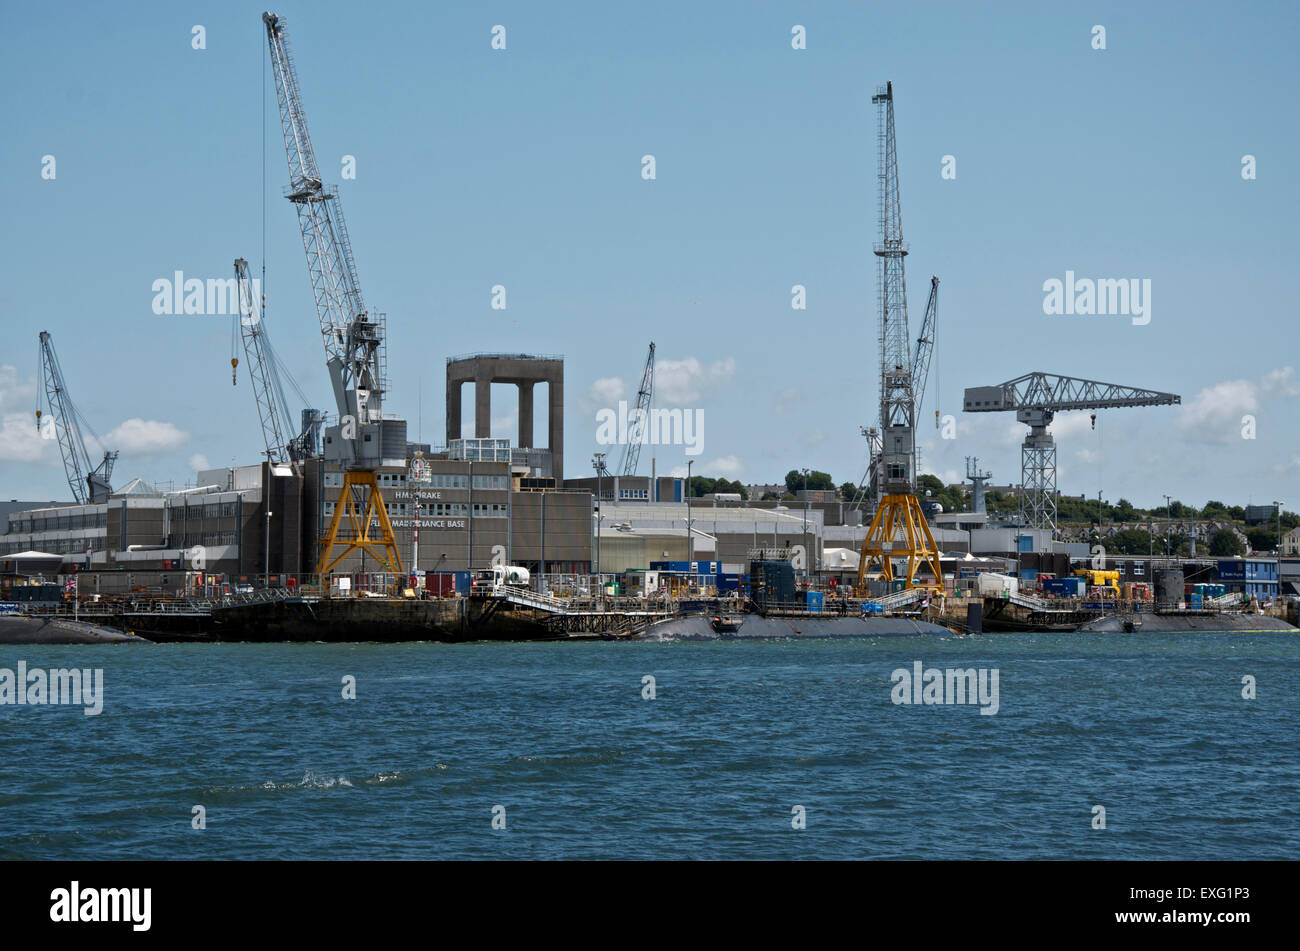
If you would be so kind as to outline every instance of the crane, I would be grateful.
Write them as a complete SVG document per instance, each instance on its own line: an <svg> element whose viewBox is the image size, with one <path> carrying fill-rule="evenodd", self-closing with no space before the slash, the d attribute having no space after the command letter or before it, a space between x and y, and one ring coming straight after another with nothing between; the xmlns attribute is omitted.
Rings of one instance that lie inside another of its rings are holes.
<svg viewBox="0 0 1300 951"><path fill-rule="evenodd" d="M628 427L628 440L624 447L620 465L621 476L631 476L635 475L639 459L640 446L644 439L649 423L651 402L653 390L655 345L653 341L649 345L649 350L637 396L637 404Z"/></svg>
<svg viewBox="0 0 1300 951"><path fill-rule="evenodd" d="M1175 394L1034 371L999 385L967 388L964 393L963 408L965 412L1014 411L1019 421L1030 427L1022 446L1022 465L1021 490L1029 528L1057 531L1056 443L1048 429L1056 413L1065 411L1181 404L1181 397Z"/></svg>
<svg viewBox="0 0 1300 951"><path fill-rule="evenodd" d="M50 414L45 421L45 432L52 430L58 441L68 483L77 504L106 502L112 491L110 481L118 451L104 451L100 464L92 468L82 432L83 425L97 444L101 442L71 399L50 335L46 330L39 333L42 391L38 391L37 407L35 412L38 432L42 431L41 395L43 395Z"/></svg>
<svg viewBox="0 0 1300 951"><path fill-rule="evenodd" d="M246 259L238 258L233 262L239 297L239 313L236 317L250 374L268 461L274 465L290 464L296 474L301 472L301 461L314 453L312 425L319 422L319 410L308 410L303 415L303 430L289 439L292 416L284 392L281 376L286 373L268 338L264 311L255 297ZM290 376L290 381L301 400L307 402Z"/></svg>
<svg viewBox="0 0 1300 951"><path fill-rule="evenodd" d="M266 12L262 14L274 77L290 181L286 197L296 208L339 420L324 431L324 458L343 468L344 481L330 526L320 542L317 573L323 577L353 552L370 552L387 570L402 573L401 557L378 483L376 469L406 456L405 419L382 412L385 392L384 315L369 313L363 299L337 189L322 183L308 131L298 78L283 18ZM347 512L349 533L340 537L341 518ZM371 538L372 521L377 523L379 535Z"/></svg>
<svg viewBox="0 0 1300 951"><path fill-rule="evenodd" d="M879 259L881 386L880 449L874 464L874 487L880 499L860 552L857 591L864 595L866 574L877 564L884 581L894 580L893 558L905 558L905 587L944 589L938 551L916 493L915 416L918 404L916 371L923 360L926 374L933 342L933 318L929 306L914 356L910 354L904 260L909 251L903 242L892 82L886 84L871 98L878 111L878 176L880 239L873 251ZM927 566L933 577L918 580L918 570ZM937 297L937 279L931 279L931 306Z"/></svg>
<svg viewBox="0 0 1300 951"><path fill-rule="evenodd" d="M912 361L913 386L915 398L915 413L919 417L926 389L930 364L935 342L935 323L939 280L937 276L932 276L929 297L920 332L916 340ZM938 417L938 410L936 410L936 422Z"/></svg>

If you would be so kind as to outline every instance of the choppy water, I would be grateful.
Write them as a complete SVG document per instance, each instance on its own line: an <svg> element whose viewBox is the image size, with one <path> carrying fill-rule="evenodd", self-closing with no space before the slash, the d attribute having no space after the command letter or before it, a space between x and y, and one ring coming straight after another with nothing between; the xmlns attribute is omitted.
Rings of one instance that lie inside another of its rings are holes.
<svg viewBox="0 0 1300 951"><path fill-rule="evenodd" d="M107 700L101 716L85 717L79 707L0 707L0 858L72 858L1294 858L1300 849L1300 635L1023 635L1005 634L963 639L926 637L807 641L437 645L220 645L0 648L0 667L102 666ZM920 660L929 666L998 668L1000 711L987 717L974 706L893 705L891 671ZM1243 674L1257 678L1257 699L1241 699ZM357 677L357 700L341 699L343 676ZM194 805L206 807L207 829L190 828ZM644 675L657 678L657 698L641 699ZM1106 807L1106 830L1092 829L1093 805ZM791 829L795 805L805 808L807 830ZM496 805L505 806L506 830L491 826Z"/></svg>

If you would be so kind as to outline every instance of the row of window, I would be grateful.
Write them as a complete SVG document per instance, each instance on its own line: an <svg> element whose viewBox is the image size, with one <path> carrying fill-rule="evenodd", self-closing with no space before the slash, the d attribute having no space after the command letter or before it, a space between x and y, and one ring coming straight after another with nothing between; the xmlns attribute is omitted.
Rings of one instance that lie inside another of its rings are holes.
<svg viewBox="0 0 1300 951"><path fill-rule="evenodd" d="M432 473L428 482L417 483L419 487L442 489L469 489L469 475ZM477 489L508 489L510 479L505 475L474 475L473 486ZM381 472L376 474L381 488L388 486L406 486L412 484L406 472ZM342 486L344 475L340 472L325 472L323 486L337 488Z"/></svg>
<svg viewBox="0 0 1300 951"><path fill-rule="evenodd" d="M189 548L199 545L206 547L213 547L227 545L236 545L238 536L233 532L209 532L207 533L175 533L169 536L168 543L170 547L183 548Z"/></svg>
<svg viewBox="0 0 1300 951"><path fill-rule="evenodd" d="M169 507L170 518L197 521L204 518L233 517L238 514L238 501L230 501Z"/></svg>
<svg viewBox="0 0 1300 951"><path fill-rule="evenodd" d="M418 517L464 517L470 508L466 503L452 502L444 503L440 502L416 503L395 502L385 505L390 517L406 517L414 513ZM508 513L506 503L474 503L473 508L473 517L484 518L506 518ZM324 505L324 513L327 518L332 518L336 510L336 503L327 501ZM364 505L353 505L354 512L359 515L364 511ZM378 524L377 519L372 521L373 526ZM343 513L348 514L349 509L345 508Z"/></svg>
<svg viewBox="0 0 1300 951"><path fill-rule="evenodd" d="M61 554L84 553L88 547L97 550L104 550L104 538L82 539L75 539L46 540L40 541L40 551L51 554ZM0 544L0 555L9 555L28 550L32 547L30 542L12 542Z"/></svg>
<svg viewBox="0 0 1300 951"><path fill-rule="evenodd" d="M9 521L9 532L14 533L24 533L91 528L106 528L107 514L101 513L67 514L36 517L25 515L14 515Z"/></svg>

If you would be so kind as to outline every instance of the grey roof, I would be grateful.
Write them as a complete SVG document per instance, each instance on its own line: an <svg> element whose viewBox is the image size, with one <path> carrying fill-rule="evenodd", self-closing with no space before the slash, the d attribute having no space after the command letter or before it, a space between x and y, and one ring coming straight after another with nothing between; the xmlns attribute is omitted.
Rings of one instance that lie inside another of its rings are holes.
<svg viewBox="0 0 1300 951"><path fill-rule="evenodd" d="M120 488L113 491L112 496L155 497L161 497L162 493L141 478L137 476Z"/></svg>

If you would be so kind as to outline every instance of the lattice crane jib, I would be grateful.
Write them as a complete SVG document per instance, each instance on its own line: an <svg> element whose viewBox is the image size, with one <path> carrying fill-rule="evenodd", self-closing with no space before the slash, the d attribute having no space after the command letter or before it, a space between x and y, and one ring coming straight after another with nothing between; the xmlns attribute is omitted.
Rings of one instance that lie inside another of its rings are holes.
<svg viewBox="0 0 1300 951"><path fill-rule="evenodd" d="M619 469L621 476L635 476L639 460L640 447L645 438L650 420L650 412L653 392L655 345L653 341L649 345L649 350L637 395L636 405L630 416L627 435L627 442L623 449Z"/></svg>
<svg viewBox="0 0 1300 951"><path fill-rule="evenodd" d="M929 372L935 341L935 331L937 303L938 276L932 276L929 296L921 328L916 341L912 360L915 415L919 420L927 385Z"/></svg>
<svg viewBox="0 0 1300 951"><path fill-rule="evenodd" d="M38 431L43 435L52 431L58 443L69 487L77 504L106 502L111 494L111 474L118 455L118 451L105 451L99 464L92 467L82 430L83 426L99 441L72 400L50 333L43 331L39 333L41 389L38 393L36 416ZM45 417L41 407L41 395L49 415Z"/></svg>
<svg viewBox="0 0 1300 951"><path fill-rule="evenodd" d="M246 260L238 257L233 264L241 309L237 318L264 441L266 457L271 464L291 463L296 471L299 467L299 458L290 448L293 443L289 436L292 417L275 369L275 359L268 340L266 324L260 302L256 299Z"/></svg>

